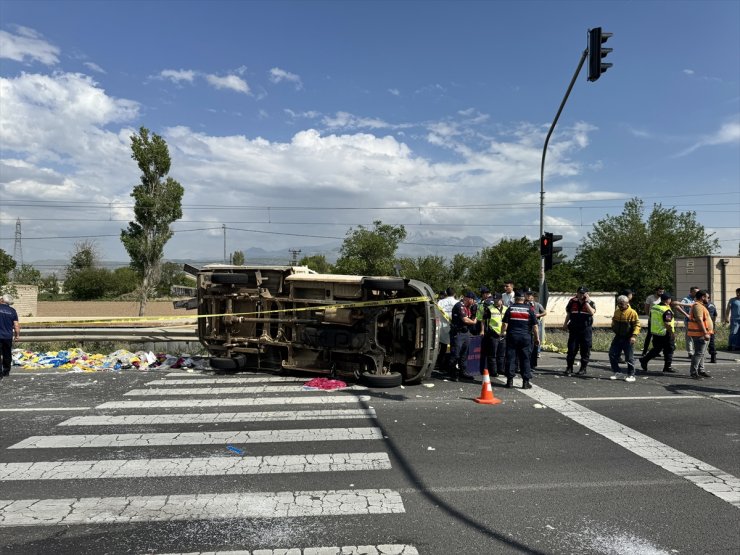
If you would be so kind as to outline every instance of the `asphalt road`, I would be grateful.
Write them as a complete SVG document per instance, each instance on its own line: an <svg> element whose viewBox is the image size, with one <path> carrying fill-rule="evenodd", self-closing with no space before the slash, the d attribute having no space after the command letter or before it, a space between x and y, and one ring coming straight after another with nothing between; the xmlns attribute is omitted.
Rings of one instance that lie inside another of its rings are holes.
<svg viewBox="0 0 740 555"><path fill-rule="evenodd" d="M466 554L495 553L711 554L740 552L740 361L723 352L718 364L707 365L714 379L689 380L687 359L677 356L675 375L641 374L635 383L610 380L604 354L598 354L586 378L562 377L563 355L544 354L530 390L506 389L494 379L494 393L503 403L494 406L476 405L481 383L453 383L436 376L425 385L384 390L304 391L301 376L270 382L273 376L172 371L93 373L13 372L0 386L0 553L181 553L225 551L294 555L342 553Z"/></svg>

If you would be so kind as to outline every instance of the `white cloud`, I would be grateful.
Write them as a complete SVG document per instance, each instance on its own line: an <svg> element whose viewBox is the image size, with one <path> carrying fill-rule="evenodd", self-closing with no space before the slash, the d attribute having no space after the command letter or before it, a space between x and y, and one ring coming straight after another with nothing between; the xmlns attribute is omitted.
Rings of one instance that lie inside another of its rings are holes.
<svg viewBox="0 0 740 555"><path fill-rule="evenodd" d="M416 124L419 129L434 129L456 152L455 160L431 161L414 151L410 145L395 137L375 135L380 130L394 131L401 125L340 112L322 122L333 125L328 132L311 128L299 130L284 142L240 135L216 136L184 126L157 131L166 139L172 158L172 176L185 186L185 206L210 204L225 207L208 213L185 209L184 219L201 220L198 224L181 223L178 228L207 227L203 220L213 221L217 228L222 221L265 220L289 222L318 221L317 225L261 227L273 231L342 236L347 227L330 225L337 222L365 223L376 217L388 222L406 222L410 213L397 207L426 206L414 215L437 226L433 232L450 236L461 231L454 226L471 221L467 211L439 210L435 205L457 204L462 192L474 199L494 199L501 204L522 202L523 194L537 199L543 126L521 124L507 134L484 140L472 134L465 120ZM100 240L107 259L127 259L116 234L125 223L93 222L97 218L130 218L130 207L113 204L117 199L128 205L131 188L138 180L138 171L130 156L130 127L139 115L138 103L110 96L89 76L60 73L52 75L25 75L0 81L0 94L8 108L0 113L0 135L6 160L0 162L0 194L7 199L10 191L30 199L56 199L80 203L79 210L67 210L64 215L79 214L79 225L72 231L67 221L54 222L54 210L36 213L49 216L44 228L23 227L28 235L110 235L115 237ZM548 178L554 181L565 176L578 176L581 170L571 155L587 145L592 126L577 124L559 131L558 147L548 154ZM178 234L167 245L166 256L202 258L219 251L219 232L213 237L205 232ZM578 186L548 189L548 200L592 198L586 187ZM311 207L384 206L390 210L378 213L318 212ZM269 235L271 248L280 248L297 239ZM320 112L286 112L298 122L303 118L322 118ZM499 228L480 233L492 241L501 234ZM58 241L60 252L68 252L74 241ZM278 210L287 205L307 208L290 212ZM90 200L104 205L85 211ZM242 209L246 206L274 207L270 213L264 208ZM479 114L474 110L465 115L475 120Z"/></svg>
<svg viewBox="0 0 740 555"><path fill-rule="evenodd" d="M725 123L716 131L713 134L702 137L692 145L686 149L678 153L676 157L685 156L703 147L736 144L740 143L740 120Z"/></svg>
<svg viewBox="0 0 740 555"><path fill-rule="evenodd" d="M269 70L269 77L270 81L277 84L283 82L283 81L293 83L295 86L296 90L300 90L304 87L301 79L299 75L295 74L279 68L275 67Z"/></svg>
<svg viewBox="0 0 740 555"><path fill-rule="evenodd" d="M104 74L106 74L106 72L102 67L97 64L93 62L84 62L83 65L89 69L96 72Z"/></svg>
<svg viewBox="0 0 740 555"><path fill-rule="evenodd" d="M683 72L684 74L689 75L694 75L695 73L695 71L691 69L684 69Z"/></svg>
<svg viewBox="0 0 740 555"><path fill-rule="evenodd" d="M400 96L400 92L399 89L395 88L391 88L387 89L390 94L396 96Z"/></svg>
<svg viewBox="0 0 740 555"><path fill-rule="evenodd" d="M341 111L332 116L325 116L321 122L330 129L354 129L363 128L376 129L391 128L392 125L382 120L375 118L359 117L346 112Z"/></svg>
<svg viewBox="0 0 740 555"><path fill-rule="evenodd" d="M246 81L240 77L232 74L224 76L219 76L212 74L207 74L205 77L207 82L216 89L226 89L245 94L250 94L250 88Z"/></svg>
<svg viewBox="0 0 740 555"><path fill-rule="evenodd" d="M59 61L60 49L46 41L41 35L32 29L25 27L16 27L17 34L13 34L6 31L0 30L0 58L5 58L20 62L37 61L46 65L56 65Z"/></svg>
<svg viewBox="0 0 740 555"><path fill-rule="evenodd" d="M184 82L193 83L196 76L196 72L192 70L186 70L182 69L178 70L169 69L165 69L160 72L159 76L160 78L169 80L177 84Z"/></svg>

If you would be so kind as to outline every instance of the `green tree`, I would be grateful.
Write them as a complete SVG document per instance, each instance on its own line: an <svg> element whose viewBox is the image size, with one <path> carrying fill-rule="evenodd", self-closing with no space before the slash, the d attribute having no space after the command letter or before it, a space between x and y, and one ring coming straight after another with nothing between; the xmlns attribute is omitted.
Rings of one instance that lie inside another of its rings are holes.
<svg viewBox="0 0 740 555"><path fill-rule="evenodd" d="M435 292L439 292L452 285L450 269L447 262L444 257L437 255L426 255L414 259L410 258L401 258L399 262L401 266L401 275L406 278L420 280L430 285Z"/></svg>
<svg viewBox="0 0 740 555"><path fill-rule="evenodd" d="M245 259L244 253L241 251L234 251L234 252L231 257L232 262L230 262L234 265L238 265L239 266L244 265Z"/></svg>
<svg viewBox="0 0 740 555"><path fill-rule="evenodd" d="M60 285L56 273L52 273L52 274L41 279L39 286L39 293L44 296L44 300L52 300L56 299L60 292Z"/></svg>
<svg viewBox="0 0 740 555"><path fill-rule="evenodd" d="M67 268L67 272L92 268L98 265L100 257L97 245L94 241L88 240L75 243L73 252L70 258L70 263Z"/></svg>
<svg viewBox="0 0 740 555"><path fill-rule="evenodd" d="M139 275L133 268L127 267L121 267L113 270L110 274L108 285L105 290L105 296L111 298L115 298L135 292L138 288L139 284Z"/></svg>
<svg viewBox="0 0 740 555"><path fill-rule="evenodd" d="M649 216L645 217L645 208L642 200L634 198L626 202L622 214L615 216L608 216L597 222L579 247L574 261L585 282L593 290L618 291L625 288L631 288L638 299L643 298L659 283L673 289L673 277L674 259L681 256L707 256L719 250L719 242L697 222L695 212L679 212L674 208L666 208L659 204L655 204Z"/></svg>
<svg viewBox="0 0 740 555"><path fill-rule="evenodd" d="M23 264L13 272L13 281L18 284L40 286L42 279L41 272L33 267L32 265L27 264Z"/></svg>
<svg viewBox="0 0 740 555"><path fill-rule="evenodd" d="M573 293L585 281L580 271L573 261L565 261L554 266L551 270L547 272L547 284L549 292L558 292Z"/></svg>
<svg viewBox="0 0 740 555"><path fill-rule="evenodd" d="M0 248L0 286L6 285L9 281L9 275L15 268L17 264L15 260L3 250Z"/></svg>
<svg viewBox="0 0 740 555"><path fill-rule="evenodd" d="M77 270L67 274L64 284L64 289L72 300L94 300L104 298L110 289L111 279L111 272L104 268L97 268L94 267Z"/></svg>
<svg viewBox="0 0 740 555"><path fill-rule="evenodd" d="M131 195L135 200L134 211L135 221L129 223L128 228L121 231L121 240L131 259L131 265L141 276L139 291L139 315L144 316L147 302L160 280L162 258L165 244L173 235L170 224L182 217L181 203L184 190L180 183L168 176L170 169L171 161L167 145L163 138L156 134L151 134L145 127L141 127L138 135L131 135L132 158L136 161L141 172L140 183L135 186Z"/></svg>
<svg viewBox="0 0 740 555"><path fill-rule="evenodd" d="M343 274L364 275L395 275L394 265L396 252L399 244L406 238L406 231L403 225L397 226L385 224L378 220L373 222L374 228L370 230L359 224L356 229L349 228L340 250L340 256L336 264L336 271Z"/></svg>
<svg viewBox="0 0 740 555"><path fill-rule="evenodd" d="M165 262L162 266L160 281L156 289L157 296L167 296L171 295L171 287L177 285L181 285L193 287L195 284L194 278L182 270L182 265L172 262Z"/></svg>
<svg viewBox="0 0 740 555"><path fill-rule="evenodd" d="M299 265L307 267L321 274L329 274L334 272L334 268L331 263L329 263L324 255L317 255L305 256L300 259Z"/></svg>
<svg viewBox="0 0 740 555"><path fill-rule="evenodd" d="M501 291L504 282L510 280L514 282L515 288L530 287L537 290L539 282L540 256L539 251L539 241L523 237L519 239L503 239L495 245L485 248L472 260L469 270L468 283L476 288L485 285L496 291Z"/></svg>

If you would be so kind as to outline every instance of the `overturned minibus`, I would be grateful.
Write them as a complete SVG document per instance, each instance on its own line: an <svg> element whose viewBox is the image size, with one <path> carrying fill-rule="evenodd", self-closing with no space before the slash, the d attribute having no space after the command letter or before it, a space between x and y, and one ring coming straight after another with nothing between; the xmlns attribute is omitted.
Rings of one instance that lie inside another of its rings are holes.
<svg viewBox="0 0 740 555"><path fill-rule="evenodd" d="M211 355L211 367L222 370L258 369L272 371L304 371L340 377L353 376L371 387L392 387L403 383L412 384L419 383L430 375L437 359L440 323L432 289L426 283L397 277L373 277L316 273L304 266L240 266L215 264L206 266L197 272L198 337Z"/></svg>

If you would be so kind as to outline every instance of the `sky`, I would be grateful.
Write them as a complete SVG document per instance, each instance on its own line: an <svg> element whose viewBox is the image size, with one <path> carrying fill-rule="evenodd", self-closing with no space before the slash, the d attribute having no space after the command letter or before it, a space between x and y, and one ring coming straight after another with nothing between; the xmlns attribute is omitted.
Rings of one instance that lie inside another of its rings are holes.
<svg viewBox="0 0 740 555"><path fill-rule="evenodd" d="M104 260L127 261L119 233L133 217L131 192L140 175L131 153L131 137L142 125L166 139L172 160L170 175L184 186L183 218L171 225L175 234L165 247L165 259L222 261L224 253L256 247L273 251L331 254L351 228L374 221L407 226L406 252L468 241L458 251L473 255L478 245L539 234L540 165L545 137L586 46L588 29L600 26L610 34L608 62L614 64L597 82L587 82L587 65L579 75L550 142L545 167L545 230L564 235L565 255L574 256L576 246L600 218L621 213L626 199L642 197L649 212L654 203L696 213L699 221L720 240L721 254L737 254L740 237L740 1L627 1L333 2L65 1L3 0L0 4L0 249L17 254L16 223L20 220L23 263L68 258L79 241L94 241Z"/></svg>

